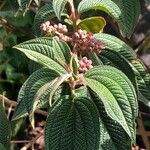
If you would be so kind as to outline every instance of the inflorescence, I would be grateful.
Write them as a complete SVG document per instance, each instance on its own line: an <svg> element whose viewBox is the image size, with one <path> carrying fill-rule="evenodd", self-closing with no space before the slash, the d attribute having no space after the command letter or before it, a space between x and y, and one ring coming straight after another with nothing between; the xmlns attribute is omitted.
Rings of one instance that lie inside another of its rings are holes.
<svg viewBox="0 0 150 150"><path fill-rule="evenodd" d="M44 34L47 36L51 36L55 38L55 39L59 41L60 40L67 42L71 42L70 43L73 48L73 54L74 52L78 54L85 55L89 52L94 52L97 54L98 54L102 51L101 50L105 48L105 46L102 42L98 40L94 37L93 33L85 31L85 30L78 29L76 32L75 31L71 37L70 37L67 35L66 35L68 32L67 26L65 25L60 24L62 23L51 25L50 21L45 21L47 22L42 23L40 27L43 34ZM82 59L78 61L79 67L79 72L84 72L88 70L93 67L92 65L92 61L88 59L86 58L88 57L83 57Z"/></svg>

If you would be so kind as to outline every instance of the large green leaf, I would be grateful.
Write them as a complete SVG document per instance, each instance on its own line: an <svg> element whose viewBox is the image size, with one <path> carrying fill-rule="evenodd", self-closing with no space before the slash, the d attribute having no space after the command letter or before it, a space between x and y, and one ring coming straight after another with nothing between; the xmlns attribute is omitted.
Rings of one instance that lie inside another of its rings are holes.
<svg viewBox="0 0 150 150"><path fill-rule="evenodd" d="M49 20L55 17L56 17L56 15L54 11L51 3L50 3L48 4L47 4L41 7L36 14L34 20L34 31L36 35L40 35L41 33L40 26L44 21Z"/></svg>
<svg viewBox="0 0 150 150"><path fill-rule="evenodd" d="M49 150L56 150L60 149L63 150L69 149L70 150L99 150L99 118L98 111L96 108L95 104L89 99L83 97L71 99L70 97L64 97L59 100L59 101L50 111L47 119L45 133L45 139L46 149Z"/></svg>
<svg viewBox="0 0 150 150"><path fill-rule="evenodd" d="M64 10L65 6L68 1L73 1L71 0L53 0L53 8L55 12L57 17L58 17L59 21L61 19L61 15Z"/></svg>
<svg viewBox="0 0 150 150"><path fill-rule="evenodd" d="M85 75L85 81L88 86L100 97L106 109L106 111L109 117L113 120L119 123L131 138L134 143L135 141L135 123L134 121L137 115L137 99L136 95L135 90L129 79L120 71L112 67L106 66L97 66L99 67L95 67L87 72Z"/></svg>
<svg viewBox="0 0 150 150"><path fill-rule="evenodd" d="M39 37L41 38L37 38L27 41L15 46L15 48L19 49L20 48L21 48L34 51L38 52L56 61L62 65L66 64L67 62L68 64L71 58L71 51L69 47L66 43L62 41L58 41L53 38L49 37Z"/></svg>
<svg viewBox="0 0 150 150"><path fill-rule="evenodd" d="M138 20L138 18L140 14L140 5L139 0L93 0L82 0L79 5L78 7L78 11L81 13L87 11L91 9L95 9L99 10L104 11L110 15L117 21L122 32L124 36L130 37L134 30L136 24Z"/></svg>
<svg viewBox="0 0 150 150"><path fill-rule="evenodd" d="M131 61L137 58L136 54L135 53L131 47L130 47L125 43L118 38L112 35L111 35L104 33L99 33L94 35L96 39L97 39L104 43L107 49L110 49L115 51L119 53L124 56L124 57L130 61Z"/></svg>
<svg viewBox="0 0 150 150"><path fill-rule="evenodd" d="M150 107L150 74L146 68L144 64L141 60L137 59L138 60L132 61L132 66L133 64L135 75L136 73L138 87L139 89L139 100L143 102L146 105Z"/></svg>
<svg viewBox="0 0 150 150"><path fill-rule="evenodd" d="M40 53L33 51L22 48L17 48L24 53L27 57L35 61L36 62L37 62L48 68L58 72L60 74L64 74L66 72L64 68L53 60L44 55L43 55Z"/></svg>
<svg viewBox="0 0 150 150"><path fill-rule="evenodd" d="M139 100L143 101L147 106L149 102L148 102L150 99L150 75L146 68L142 62L142 61L138 59L136 54L133 50L132 48L131 48L125 43L116 37L114 36L102 33L98 34L95 34L95 37L99 40L103 42L106 46L107 49L115 52L122 56L123 59L126 60L131 67L134 72L135 76L136 75L139 92ZM109 57L107 53L104 58L103 53L101 57L100 55L101 60L106 63L110 61L111 60L107 58L112 56ZM114 66L118 66L120 62ZM125 73L123 70L123 66L121 70ZM110 58L113 59L113 58L114 57Z"/></svg>
<svg viewBox="0 0 150 150"><path fill-rule="evenodd" d="M66 72L64 68L62 68L65 67L67 63L68 64L71 57L71 54L69 46L64 42L60 41L56 41L56 40L52 38L48 38L44 37L46 38L37 38L20 44L15 46L14 48L16 48L24 53L31 59L53 70L55 70L61 74ZM62 67L60 65L64 66Z"/></svg>
<svg viewBox="0 0 150 150"><path fill-rule="evenodd" d="M137 91L137 82L136 77L131 64L128 60L117 52L109 49L106 49L102 51L98 57L99 57L99 59L104 63L102 64L114 66L115 67L122 71L130 80L136 89Z"/></svg>
<svg viewBox="0 0 150 150"><path fill-rule="evenodd" d="M0 143L3 144L4 147L8 150L9 150L10 146L10 124L5 113L5 111L2 103L0 99L0 114L1 112L0 119Z"/></svg>
<svg viewBox="0 0 150 150"><path fill-rule="evenodd" d="M41 68L33 73L26 81L21 88L19 93L17 102L18 104L16 108L15 113L13 115L13 120L16 120L27 115L28 115L29 110L31 110L33 101L35 95L42 86L51 81L52 81L59 76L59 74L49 69L45 68ZM38 106L37 107L37 108L41 108L45 103L46 99L45 98L44 100L42 96L41 99L40 97L41 101L43 100L43 103ZM46 94L48 94L47 92Z"/></svg>
<svg viewBox="0 0 150 150"><path fill-rule="evenodd" d="M78 89L75 90L76 97L88 97L88 98L93 100L96 105L98 110L99 110L100 130L100 150L126 150L131 148L131 140L127 134L121 126L117 122L110 118L107 114L104 106L102 101L101 100L98 96L98 95L88 88L82 86ZM123 144L120 144L121 143Z"/></svg>
<svg viewBox="0 0 150 150"><path fill-rule="evenodd" d="M131 149L131 140L127 134L124 130L120 125L119 123L115 121L107 115L106 110L103 103L100 98L99 98L97 94L90 90L91 99L93 100L97 107L99 111L100 115L100 144L103 149L104 150L124 150Z"/></svg>

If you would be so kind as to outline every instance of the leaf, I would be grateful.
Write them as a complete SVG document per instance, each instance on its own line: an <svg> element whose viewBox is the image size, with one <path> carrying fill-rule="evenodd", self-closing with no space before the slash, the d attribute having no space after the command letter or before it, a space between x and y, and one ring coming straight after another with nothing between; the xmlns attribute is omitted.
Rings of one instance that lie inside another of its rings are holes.
<svg viewBox="0 0 150 150"><path fill-rule="evenodd" d="M34 51L29 50L22 48L18 48L19 50L23 52L26 56L32 60L34 60L34 61L39 63L48 68L59 73L60 74L64 74L66 72L64 68L60 65L51 59L46 56Z"/></svg>
<svg viewBox="0 0 150 150"><path fill-rule="evenodd" d="M104 0L106 1L100 0L82 0L79 5L78 8L78 12L81 13L82 13L91 9L94 9L103 11L107 13L114 18L117 22L122 32L123 36L128 37L130 37L134 30L136 24L138 20L140 13L140 4L138 0Z"/></svg>
<svg viewBox="0 0 150 150"><path fill-rule="evenodd" d="M94 66L101 65L104 63L98 58L100 57L96 56L98 55L92 52L90 52L89 51L88 56L92 61L92 63Z"/></svg>
<svg viewBox="0 0 150 150"><path fill-rule="evenodd" d="M112 67L106 66L99 66L92 69L90 69L85 75L85 81L88 86L99 96L103 103L106 110L108 116L113 120L120 124L132 140L134 143L135 141L135 122L134 122L137 115L137 99L135 91L133 86L130 81L123 73L116 69Z"/></svg>
<svg viewBox="0 0 150 150"><path fill-rule="evenodd" d="M5 112L1 99L0 101L0 114L1 112L0 119L0 143L2 144L1 147L2 147L2 145L7 149L8 150L10 147L10 124L5 113Z"/></svg>
<svg viewBox="0 0 150 150"><path fill-rule="evenodd" d="M138 87L139 89L139 100L142 101L143 101L143 103L147 105L147 102L149 106L148 100L150 103L150 75L144 64L143 64L141 60L137 59L137 60L132 61L132 66L133 64L135 75L136 73Z"/></svg>
<svg viewBox="0 0 150 150"><path fill-rule="evenodd" d="M37 92L37 94L36 92L32 101L32 105L28 108L31 108L29 109L29 113L31 114L36 110L40 100L41 98L43 101L43 94L45 97L45 93L50 97L46 99L48 100L44 100L46 104L47 101L49 101L49 105L52 106L52 103L53 97L55 93L61 84L70 77L71 77L71 74L65 74L65 75L58 77L51 81L43 85Z"/></svg>
<svg viewBox="0 0 150 150"><path fill-rule="evenodd" d="M81 86L83 87L77 88L75 92L76 93L76 97L87 97L91 99L95 104L96 105L99 112L100 132L100 145L102 147L98 149L102 150L124 150L131 149L131 140L127 134L121 126L115 121L110 118L107 114L104 106L103 103L96 93L91 90L88 88ZM121 143L123 144L120 144Z"/></svg>
<svg viewBox="0 0 150 150"><path fill-rule="evenodd" d="M136 54L135 53L131 47L130 47L125 43L118 38L112 35L111 35L104 33L99 33L94 35L96 39L97 39L104 43L107 49L110 49L119 53L124 56L127 60L131 61L137 58Z"/></svg>
<svg viewBox="0 0 150 150"><path fill-rule="evenodd" d="M33 73L26 81L21 88L19 92L17 103L17 106L15 111L13 115L13 120L16 120L23 117L28 115L29 109L30 111L32 106L33 100L35 95L39 89L40 88L47 83L53 80L59 76L59 74L49 69L45 68L41 68ZM43 106L41 103L40 108Z"/></svg>
<svg viewBox="0 0 150 150"><path fill-rule="evenodd" d="M44 55L47 57L48 57L59 63L59 64L63 66L67 64L66 63L68 64L71 58L71 51L68 45L64 42L55 40L54 38L45 37L42 37L38 38L24 42L20 44L15 46L14 48L16 48L20 50L20 51L24 51L25 48L25 53L29 52L26 50L33 51L34 51Z"/></svg>
<svg viewBox="0 0 150 150"><path fill-rule="evenodd" d="M133 50L132 48L131 48L125 43L119 39L114 36L102 33L98 34L95 34L96 39L100 40L101 41L106 45L106 48L117 53L118 53L130 63L128 64L132 67L132 71L133 70L137 80L137 82L139 93L138 91L140 98L139 97L140 102L142 99L145 104L149 103L147 101L149 100L150 102L150 96L149 92L150 86L150 75L144 64L143 64L141 60L138 59L136 54ZM100 56L103 60L105 59ZM108 59L105 61L109 61ZM119 61L118 64L120 63ZM106 60L106 57L105 58ZM144 98L141 98L142 97Z"/></svg>
<svg viewBox="0 0 150 150"><path fill-rule="evenodd" d="M52 5L53 5L53 9L54 9L55 13L59 20L61 20L61 14L63 13L65 6L67 2L70 1L70 0L53 0ZM72 1L72 0L71 0Z"/></svg>
<svg viewBox="0 0 150 150"><path fill-rule="evenodd" d="M51 20L52 18L56 17L56 15L54 11L51 3L47 4L41 7L37 12L34 19L34 33L38 36L39 36L41 32L40 27L41 24L47 20Z"/></svg>
<svg viewBox="0 0 150 150"><path fill-rule="evenodd" d="M6 150L3 144L0 143L0 150Z"/></svg>
<svg viewBox="0 0 150 150"><path fill-rule="evenodd" d="M54 52L55 58L60 64L64 64L64 62L68 64L70 63L71 56L71 52L70 48L66 43L62 41L58 41L54 39L53 40L53 45L52 45L54 49Z"/></svg>
<svg viewBox="0 0 150 150"><path fill-rule="evenodd" d="M68 149L73 150L99 150L99 125L98 112L96 108L94 103L90 100L86 98L82 97L74 99L74 101L68 97L62 97L56 105L52 107L52 108L49 113L46 124L45 135L45 141L46 149L49 150L54 150L59 149L64 150Z"/></svg>
<svg viewBox="0 0 150 150"><path fill-rule="evenodd" d="M106 110L102 101L97 95L97 94L90 90L90 94L92 99L96 105L99 111L100 115L100 144L103 150L124 150L131 149L131 140L127 134L121 126L115 121L107 115ZM123 144L120 144L121 143Z"/></svg>
<svg viewBox="0 0 150 150"><path fill-rule="evenodd" d="M124 57L117 52L109 49L106 49L102 51L98 57L99 57L99 59L104 63L102 64L114 66L115 67L122 71L130 80L134 86L137 92L137 83L136 76L132 67L131 63Z"/></svg>
<svg viewBox="0 0 150 150"><path fill-rule="evenodd" d="M60 85L66 80L72 76L72 73L68 74L66 74L62 76L61 75L52 87L52 89L50 93L49 102L50 106L52 106L52 98L54 94Z"/></svg>
<svg viewBox="0 0 150 150"><path fill-rule="evenodd" d="M95 33L102 32L105 26L106 26L106 22L104 18L102 17L89 17L91 18L87 18L81 21L78 25L79 28L83 30L85 30L89 32Z"/></svg>

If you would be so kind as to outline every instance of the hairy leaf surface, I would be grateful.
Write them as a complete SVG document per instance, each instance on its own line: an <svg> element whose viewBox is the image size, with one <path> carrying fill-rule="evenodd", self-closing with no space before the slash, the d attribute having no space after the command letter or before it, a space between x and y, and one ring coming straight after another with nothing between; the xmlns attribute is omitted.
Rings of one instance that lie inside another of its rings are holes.
<svg viewBox="0 0 150 150"><path fill-rule="evenodd" d="M99 34L95 34L95 38L101 41L105 44L106 48L109 49L113 50L121 54L122 55L130 61L136 59L137 57L135 53L132 48L131 48L125 43L118 38L112 35L111 35L104 33L97 33Z"/></svg>
<svg viewBox="0 0 150 150"><path fill-rule="evenodd" d="M55 17L56 17L56 15L54 11L51 3L50 3L48 4L47 4L41 7L36 14L34 20L34 31L37 36L39 36L41 33L40 27L42 23L46 21L46 20L50 20Z"/></svg>
<svg viewBox="0 0 150 150"><path fill-rule="evenodd" d="M106 109L106 111L109 117L120 124L125 131L126 131L133 141L135 141L135 125L133 122L135 119L137 115L137 99L134 87L133 86L130 81L123 73L116 69L112 67L106 66L97 66L99 67L95 67L87 72L85 75L85 81L88 86L95 92L98 94L102 101Z"/></svg>
<svg viewBox="0 0 150 150"><path fill-rule="evenodd" d="M104 11L113 17L118 23L123 35L129 37L130 37L133 32L139 16L140 14L140 4L138 0L93 0L82 0L79 5L78 7L78 11L81 13L87 11L91 9L95 9L99 10Z"/></svg>
<svg viewBox="0 0 150 150"><path fill-rule="evenodd" d="M93 100L97 107L99 111L100 115L100 144L103 150L124 150L131 149L131 143L132 143L130 138L124 130L120 125L119 123L115 121L111 118L109 117L107 113L103 103L101 99L100 98L97 94L90 90L91 99ZM121 143L123 144L120 144Z"/></svg>
<svg viewBox="0 0 150 150"><path fill-rule="evenodd" d="M61 14L62 14L62 12L63 12L66 4L69 0L53 0L53 9L54 9L54 11L55 11L56 15L58 17L59 20L61 19ZM71 0L70 1L71 1Z"/></svg>
<svg viewBox="0 0 150 150"><path fill-rule="evenodd" d="M99 125L98 112L94 103L90 100L86 98L82 97L74 99L74 100L68 97L69 98L63 98L59 100L59 101L50 111L47 119L45 135L46 139L45 138L46 149L49 150L55 150L59 149L63 150L67 149L76 150L98 150L99 148Z"/></svg>
<svg viewBox="0 0 150 150"><path fill-rule="evenodd" d="M130 80L134 86L137 91L137 83L136 76L132 67L131 63L124 57L115 51L108 49L106 49L102 51L98 57L103 63L103 64L113 66L117 68L123 72Z"/></svg>
<svg viewBox="0 0 150 150"><path fill-rule="evenodd" d="M96 38L104 43L109 52L113 51L117 53L123 57L123 59L125 59L131 67L136 77L138 86L139 94L139 100L142 100L145 104L149 106L150 105L148 101L150 100L149 88L150 84L150 75L141 60L138 59L136 54L133 50L132 48L131 48L125 43L116 37L114 37L114 36L102 33L98 34L95 34L95 36ZM109 58L109 55L107 53L104 57L103 53L101 56L99 56L104 63L105 61L105 64L110 62L110 58L113 59L113 56L111 55ZM126 74L124 68L123 70L123 66L121 70ZM117 64L115 66L119 64L119 66L121 62L117 62L119 63ZM116 59L117 61L117 58Z"/></svg>
<svg viewBox="0 0 150 150"><path fill-rule="evenodd" d="M53 80L57 77L59 76L59 74L49 69L45 68L41 68L33 73L26 81L21 88L19 93L17 102L18 104L16 108L15 112L13 116L13 120L15 120L25 116L28 115L29 110L32 108L32 105L34 98L35 95L40 88L47 83ZM43 106L44 104L43 105L41 104L39 108ZM42 102L45 103L45 102L46 101Z"/></svg>
<svg viewBox="0 0 150 150"><path fill-rule="evenodd" d="M19 49L23 48L22 49L32 50L30 51L35 51L44 55L58 62L59 63L64 65L64 63L69 63L71 56L71 52L69 47L66 43L62 41L58 41L53 38L49 37L42 37L34 39L33 39L22 43L16 46L14 47L18 49Z"/></svg>

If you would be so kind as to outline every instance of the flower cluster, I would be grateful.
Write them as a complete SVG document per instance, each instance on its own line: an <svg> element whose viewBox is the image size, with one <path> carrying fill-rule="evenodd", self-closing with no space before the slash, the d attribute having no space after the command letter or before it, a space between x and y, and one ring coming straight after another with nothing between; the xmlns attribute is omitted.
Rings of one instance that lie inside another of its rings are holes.
<svg viewBox="0 0 150 150"><path fill-rule="evenodd" d="M83 57L82 59L78 61L79 66L79 70L80 72L84 72L92 68L93 68L92 63L92 61L88 59L86 58L88 57Z"/></svg>
<svg viewBox="0 0 150 150"><path fill-rule="evenodd" d="M77 30L72 36L72 37L65 35L68 31L67 26L60 23L58 24L51 25L50 21L45 21L47 22L42 23L40 27L42 32L48 36L52 36L57 40L61 40L67 42L71 42L71 44L76 52L78 52L84 55L85 54L88 52L94 52L98 54L102 51L101 50L105 48L105 45L100 41L95 38L93 34L81 29Z"/></svg>
<svg viewBox="0 0 150 150"><path fill-rule="evenodd" d="M65 25L60 24L62 23L52 25L51 26L50 21L45 21L47 22L42 23L40 27L41 31L48 36L54 36L56 40L62 40L67 42L70 41L70 38L64 34L68 32L67 26Z"/></svg>
<svg viewBox="0 0 150 150"><path fill-rule="evenodd" d="M86 52L91 52L100 53L103 48L104 50L105 46L101 41L100 41L95 38L92 33L88 33L87 31L79 29L78 31L73 34L71 43L75 50L83 54L88 53Z"/></svg>

